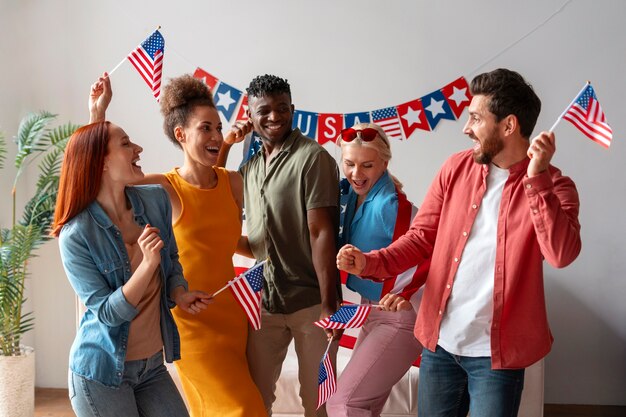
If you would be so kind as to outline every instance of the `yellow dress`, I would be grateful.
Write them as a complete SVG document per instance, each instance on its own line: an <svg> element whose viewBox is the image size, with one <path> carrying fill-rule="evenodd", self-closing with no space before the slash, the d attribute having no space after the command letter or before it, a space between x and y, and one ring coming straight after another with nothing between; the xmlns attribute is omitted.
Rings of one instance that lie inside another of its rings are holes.
<svg viewBox="0 0 626 417"><path fill-rule="evenodd" d="M181 336L181 360L175 361L192 417L250 417L267 415L259 392L249 374L246 352L248 330L247 317L228 289L216 296L213 303L195 316L176 308L172 311ZM232 259L241 231L240 211L232 195L228 172L222 168L214 167L218 180L216 187L212 189L200 189L187 183L175 169L165 175L179 196L182 206L180 217L174 221L173 228L179 251L180 261L190 289L212 293L225 285L234 275Z"/></svg>

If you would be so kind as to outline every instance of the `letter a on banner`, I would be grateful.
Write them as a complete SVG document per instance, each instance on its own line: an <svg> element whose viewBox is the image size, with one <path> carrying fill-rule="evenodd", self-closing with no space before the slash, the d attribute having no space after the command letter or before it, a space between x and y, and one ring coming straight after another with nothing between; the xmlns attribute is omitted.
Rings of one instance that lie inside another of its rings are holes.
<svg viewBox="0 0 626 417"><path fill-rule="evenodd" d="M370 123L371 119L370 118L370 112L361 112L359 113L350 113L344 115L345 127L348 128L353 126L359 123Z"/></svg>

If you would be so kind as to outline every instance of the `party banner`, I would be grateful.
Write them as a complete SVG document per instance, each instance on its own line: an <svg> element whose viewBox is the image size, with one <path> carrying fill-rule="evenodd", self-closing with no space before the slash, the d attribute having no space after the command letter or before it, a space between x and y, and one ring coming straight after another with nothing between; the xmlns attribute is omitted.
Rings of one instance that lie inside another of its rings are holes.
<svg viewBox="0 0 626 417"><path fill-rule="evenodd" d="M426 95L398 105L384 107L379 109L349 113L321 113L303 110L294 110L293 127L300 129L305 136L316 140L322 145L329 142L335 142L342 129L360 123L367 123L371 122L380 125L390 139L402 140L410 138L416 130L433 131L442 119L455 120L459 119L465 108L469 106L471 99L468 83L464 77L459 78L439 89ZM213 92L217 109L228 122L232 120L247 120L248 98L242 91L224 82L201 68L197 68L193 76L202 79Z"/></svg>

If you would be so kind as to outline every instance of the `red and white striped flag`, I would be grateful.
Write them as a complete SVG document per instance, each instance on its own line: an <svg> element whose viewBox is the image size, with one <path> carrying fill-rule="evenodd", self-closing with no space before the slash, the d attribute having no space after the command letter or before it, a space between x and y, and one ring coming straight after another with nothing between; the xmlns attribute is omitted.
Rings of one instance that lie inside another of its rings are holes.
<svg viewBox="0 0 626 417"><path fill-rule="evenodd" d="M563 119L569 121L585 135L605 148L609 148L612 138L612 130L606 121L605 115L601 107L594 90L591 84L587 84L564 114Z"/></svg>
<svg viewBox="0 0 626 417"><path fill-rule="evenodd" d="M389 107L385 108L372 111L371 114L372 122L379 125L390 139L395 139L402 140L402 131L397 111L395 107Z"/></svg>
<svg viewBox="0 0 626 417"><path fill-rule="evenodd" d="M134 50L127 57L148 85L157 101L160 99L160 94L162 73L164 53L164 38L157 29L143 42Z"/></svg>
<svg viewBox="0 0 626 417"><path fill-rule="evenodd" d="M314 324L321 328L330 329L340 329L357 328L362 326L370 313L371 307L370 305L363 305L352 304L341 306L339 310L329 317L314 322Z"/></svg>
<svg viewBox="0 0 626 417"><path fill-rule="evenodd" d="M332 363L328 354L328 351L326 351L319 367L318 384L318 399L317 410L335 393L337 387L336 384L336 378Z"/></svg>
<svg viewBox="0 0 626 417"><path fill-rule="evenodd" d="M263 269L266 261L263 261L232 280L227 284L246 314L252 327L256 330L260 329L261 325L260 308L261 298L261 294L263 286Z"/></svg>

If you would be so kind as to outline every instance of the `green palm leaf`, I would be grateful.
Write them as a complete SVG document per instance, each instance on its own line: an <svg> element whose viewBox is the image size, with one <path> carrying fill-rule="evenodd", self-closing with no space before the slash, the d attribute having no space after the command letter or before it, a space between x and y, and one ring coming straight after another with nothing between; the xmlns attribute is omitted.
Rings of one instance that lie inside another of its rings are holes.
<svg viewBox="0 0 626 417"><path fill-rule="evenodd" d="M19 345L22 335L33 328L34 320L31 312L23 313L22 308L26 300L24 296L24 285L28 272L28 261L35 256L35 250L49 238L48 232L53 216L57 197L60 168L64 150L69 138L78 127L70 123L53 128L47 127L57 117L53 114L44 111L26 115L19 126L15 142L18 148L14 163L18 170L14 182L15 187L18 183L18 178L27 167L40 157L38 168L39 174L34 192L25 205L20 221L16 223L16 196L15 189L11 194L13 202L13 215L12 228L0 228L0 355L20 355ZM0 168L4 167L7 151L6 141L0 133Z"/></svg>
<svg viewBox="0 0 626 417"><path fill-rule="evenodd" d="M46 130L47 125L55 119L57 115L43 111L36 113L29 113L21 122L18 129L18 133L16 139L16 143L18 147L18 151L15 160L15 164L16 168L20 169L25 159L34 152L38 151L40 152L45 150L46 144L42 139Z"/></svg>

